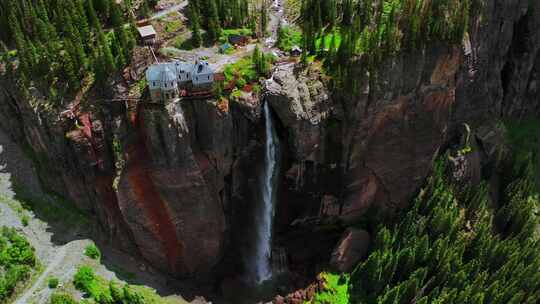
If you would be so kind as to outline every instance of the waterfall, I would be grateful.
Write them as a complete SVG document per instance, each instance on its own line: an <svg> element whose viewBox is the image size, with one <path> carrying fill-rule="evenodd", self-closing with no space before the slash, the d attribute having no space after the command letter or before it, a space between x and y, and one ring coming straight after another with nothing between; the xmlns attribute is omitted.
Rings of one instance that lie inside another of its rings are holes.
<svg viewBox="0 0 540 304"><path fill-rule="evenodd" d="M254 280L259 283L269 279L272 275L272 269L270 260L272 249L272 232L276 187L279 168L279 141L273 123L268 103L265 102L263 108L264 113L266 137L264 167L260 185L262 204L256 211L256 218L260 219L255 227L256 231L256 238L255 251L253 259Z"/></svg>

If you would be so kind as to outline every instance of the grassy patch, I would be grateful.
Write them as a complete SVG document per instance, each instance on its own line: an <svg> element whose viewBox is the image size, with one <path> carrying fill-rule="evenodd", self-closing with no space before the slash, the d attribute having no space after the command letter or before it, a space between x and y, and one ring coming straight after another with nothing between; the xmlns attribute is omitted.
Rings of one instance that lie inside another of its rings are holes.
<svg viewBox="0 0 540 304"><path fill-rule="evenodd" d="M238 79L242 78L246 82L251 82L257 80L258 78L257 72L253 63L251 56L247 56L242 58L236 62L232 64L227 65L224 70L225 77L227 82L232 81L235 77Z"/></svg>
<svg viewBox="0 0 540 304"><path fill-rule="evenodd" d="M282 50L287 52L291 50L293 46L297 46L302 47L302 35L301 31L297 29L290 26L284 26L279 29L278 36L277 47Z"/></svg>
<svg viewBox="0 0 540 304"><path fill-rule="evenodd" d="M219 42L222 43L228 42L228 37L232 35L239 35L246 36L250 36L252 35L252 31L248 28L239 28L235 29L225 29L221 31L221 34L219 38Z"/></svg>
<svg viewBox="0 0 540 304"><path fill-rule="evenodd" d="M314 296L313 300L308 303L310 304L324 304L328 303L337 304L345 304L349 303L349 293L348 289L349 277L348 275L343 274L321 273L322 276L326 282L325 287L326 287L324 292L318 293Z"/></svg>
<svg viewBox="0 0 540 304"><path fill-rule="evenodd" d="M183 28L183 24L181 20L176 19L174 20L166 21L164 27L165 32L169 33L173 33L178 31Z"/></svg>

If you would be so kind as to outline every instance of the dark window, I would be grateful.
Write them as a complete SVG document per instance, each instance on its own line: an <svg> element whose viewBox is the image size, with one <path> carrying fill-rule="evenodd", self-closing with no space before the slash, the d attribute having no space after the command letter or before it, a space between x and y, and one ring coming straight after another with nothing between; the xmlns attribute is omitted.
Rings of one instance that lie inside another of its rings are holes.
<svg viewBox="0 0 540 304"><path fill-rule="evenodd" d="M167 83L165 83L165 87L167 87Z"/></svg>
<svg viewBox="0 0 540 304"><path fill-rule="evenodd" d="M208 77L207 75L208 81L210 79L209 75Z"/></svg>
<svg viewBox="0 0 540 304"><path fill-rule="evenodd" d="M156 84L157 83L153 82L153 86L156 86Z"/></svg>

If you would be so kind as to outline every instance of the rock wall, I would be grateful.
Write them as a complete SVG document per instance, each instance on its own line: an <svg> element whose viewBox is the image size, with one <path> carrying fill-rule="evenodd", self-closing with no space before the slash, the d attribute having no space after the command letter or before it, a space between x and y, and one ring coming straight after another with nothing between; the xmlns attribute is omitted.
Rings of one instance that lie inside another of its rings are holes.
<svg viewBox="0 0 540 304"><path fill-rule="evenodd" d="M537 117L540 111L539 83L540 79L540 3L536 1L501 0L485 2L480 15L471 18L468 32L462 45L452 46L433 43L424 49L403 52L382 62L374 73L369 74L359 57L353 64L356 86L355 92L336 90L330 93L325 89L324 80L316 71L316 66L305 68L289 66L278 67L273 76L265 85L266 96L284 127L284 133L290 150L277 220L283 233L289 231L291 222L300 226L327 225L349 226L372 214L393 214L396 210L405 206L419 189L429 172L435 158L449 149L461 148L466 136L473 151L458 159L454 158L454 165L461 178L471 182L478 180L484 165L491 163L495 156L495 147L505 139L496 124L501 120ZM291 235L292 241L307 240L302 245L290 246L289 253L294 257L296 251L305 260L316 257L301 248L309 248L308 238ZM315 252L329 256L330 252L320 248ZM315 237L309 228L307 233L317 240L321 235ZM283 243L290 243L285 235Z"/></svg>
<svg viewBox="0 0 540 304"><path fill-rule="evenodd" d="M496 123L501 119L539 115L540 57L540 4L525 0L496 0L486 2L479 15L471 19L464 46L431 45L425 49L402 53L383 62L371 77L364 69L360 57L354 64L357 93L329 89L315 65L307 67L291 64L278 66L264 86L262 96L273 108L279 135L285 148L276 218L276 244L286 248L291 266L307 260L312 264L327 261L344 228L362 219L371 210L389 214L404 206L420 187L438 153L459 143L467 128L474 153L456 161L456 167L467 167L462 175L473 181L481 171L479 167L494 155ZM0 126L32 154L46 188L67 197L80 208L95 214L107 236L123 248L140 254L159 268L179 276L202 275L223 268L233 271L240 263L250 220L248 211L257 197L255 188L263 137L259 99L247 95L224 105L212 100L187 101L162 107L141 106L137 115L128 115L124 106L100 105L85 110L86 118L79 116L79 122L59 119L60 113L30 106L44 97L31 88L28 98L13 90L12 80L3 77L0 84ZM314 225L332 227L325 230L310 229ZM119 167L121 157L126 163Z"/></svg>

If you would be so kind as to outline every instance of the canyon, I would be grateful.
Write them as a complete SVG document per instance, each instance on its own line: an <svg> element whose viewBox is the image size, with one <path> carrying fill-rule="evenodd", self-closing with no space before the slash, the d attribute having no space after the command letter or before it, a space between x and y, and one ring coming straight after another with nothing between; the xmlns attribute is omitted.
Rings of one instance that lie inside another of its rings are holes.
<svg viewBox="0 0 540 304"><path fill-rule="evenodd" d="M453 176L460 182L475 186L483 175L495 190L502 174L497 167L498 150L505 145L504 130L499 127L499 121L524 119L540 115L540 5L532 6L525 0L486 1L479 14L470 20L470 28L461 47L435 43L419 51L405 51L383 61L374 72L366 70L361 57L353 60L355 92L333 90L317 64L285 63L275 65L271 78L261 81L263 91L228 100L225 108L218 100L183 100L163 106L141 103L137 105L92 100L77 121L66 119L55 109L45 108L40 91L30 88L30 96L22 96L9 77L0 78L0 127L32 157L44 188L65 198L95 218L103 238L128 253L142 257L157 268L176 277L202 280L214 286L228 286L250 271L248 265L261 221L254 215L261 201L272 200L261 193L261 176L268 164L267 152L268 123L271 118L281 156L273 188L264 191L275 191L274 218L263 220L272 243L259 256L271 255L268 267L287 261L286 268L296 276L288 291L307 286L319 270L328 265L347 272L366 254L371 231L354 227L363 220L373 226L406 206L424 183L436 157L470 146L472 152L453 158ZM112 98L126 98L125 84L118 78L106 94ZM492 199L497 202L497 192L493 190Z"/></svg>

